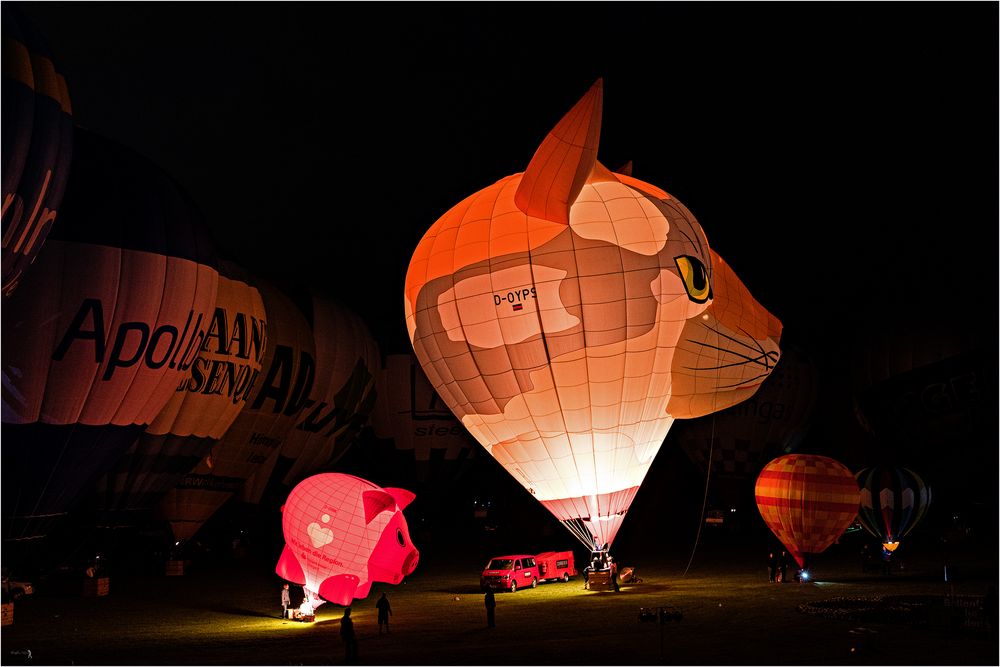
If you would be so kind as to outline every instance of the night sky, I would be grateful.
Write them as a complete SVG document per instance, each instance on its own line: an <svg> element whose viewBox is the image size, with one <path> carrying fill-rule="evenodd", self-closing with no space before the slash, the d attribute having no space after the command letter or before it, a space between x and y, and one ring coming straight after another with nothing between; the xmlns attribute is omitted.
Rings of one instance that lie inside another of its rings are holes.
<svg viewBox="0 0 1000 667"><path fill-rule="evenodd" d="M367 321L384 353L410 352L403 316L402 284L412 251L427 228L459 200L511 173L523 171L539 142L599 76L604 79L604 113L599 159L613 170L632 160L634 175L677 196L699 219L713 248L729 262L760 302L784 322L784 337L814 357L824 378L816 448L830 452L830 440L848 428L827 426L849 412L850 368L870 336L929 330L976 341L987 351L988 389L995 397L997 322L997 5L993 3L333 3L47 3L22 5L46 38L67 81L77 122L151 157L187 189L206 215L221 252L263 278L309 286L351 306ZM974 454L988 472L996 468L996 399Z"/></svg>

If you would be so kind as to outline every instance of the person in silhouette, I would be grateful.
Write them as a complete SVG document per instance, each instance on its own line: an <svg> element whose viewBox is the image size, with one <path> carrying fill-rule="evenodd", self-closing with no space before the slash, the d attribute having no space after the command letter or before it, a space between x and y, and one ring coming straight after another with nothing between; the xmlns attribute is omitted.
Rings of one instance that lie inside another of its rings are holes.
<svg viewBox="0 0 1000 667"><path fill-rule="evenodd" d="M769 582L773 583L776 582L778 563L778 558L773 550L769 553L768 562L768 574Z"/></svg>
<svg viewBox="0 0 1000 667"><path fill-rule="evenodd" d="M786 550L782 550L778 563L778 581L784 584L787 580L787 570L789 563L789 556Z"/></svg>
<svg viewBox="0 0 1000 667"><path fill-rule="evenodd" d="M358 653L357 648L357 641L354 629L353 621L351 618L351 607L346 607L341 620L340 635L344 643L345 651L345 662L348 664L353 664L357 662Z"/></svg>
<svg viewBox="0 0 1000 667"><path fill-rule="evenodd" d="M589 565L584 568L584 589L589 589L589 582L590 574L600 569L598 556L594 555Z"/></svg>
<svg viewBox="0 0 1000 667"><path fill-rule="evenodd" d="M492 588L488 588L484 597L484 602L486 610L487 620L487 627L491 628L495 627L495 613L496 603L494 594Z"/></svg>
<svg viewBox="0 0 1000 667"><path fill-rule="evenodd" d="M385 592L383 592L376 603L377 614L377 618L379 629L379 635L382 635L384 625L384 628L387 635L389 632L389 618L392 613L391 607L389 601Z"/></svg>
<svg viewBox="0 0 1000 667"><path fill-rule="evenodd" d="M288 617L288 608L291 606L289 585L285 583L281 591L281 604L283 609L282 614L283 619Z"/></svg>

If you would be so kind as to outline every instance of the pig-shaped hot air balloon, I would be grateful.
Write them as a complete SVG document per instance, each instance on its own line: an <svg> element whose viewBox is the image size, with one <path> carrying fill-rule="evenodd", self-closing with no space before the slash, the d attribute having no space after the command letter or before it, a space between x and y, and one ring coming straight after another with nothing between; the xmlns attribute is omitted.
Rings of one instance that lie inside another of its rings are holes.
<svg viewBox="0 0 1000 667"><path fill-rule="evenodd" d="M347 606L353 599L367 597L373 580L396 584L415 570L420 555L409 536L407 523L402 511L415 497L414 493L398 488L382 488L364 479L342 473L323 473L306 478L291 491L283 508L283 531L286 543L276 568L277 574L286 580L302 585L315 606L323 600Z"/></svg>

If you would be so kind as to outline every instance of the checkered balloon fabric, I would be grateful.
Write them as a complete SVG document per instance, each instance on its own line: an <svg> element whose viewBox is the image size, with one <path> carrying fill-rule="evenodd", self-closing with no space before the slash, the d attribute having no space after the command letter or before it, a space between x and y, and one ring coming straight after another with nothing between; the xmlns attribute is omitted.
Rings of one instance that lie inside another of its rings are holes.
<svg viewBox="0 0 1000 667"><path fill-rule="evenodd" d="M765 466L758 477L755 488L757 506L765 522L779 540L785 545L801 567L804 563L804 555L821 553L837 540L856 518L859 509L860 493L855 477L843 464L823 456L799 454L790 454L773 460Z"/></svg>

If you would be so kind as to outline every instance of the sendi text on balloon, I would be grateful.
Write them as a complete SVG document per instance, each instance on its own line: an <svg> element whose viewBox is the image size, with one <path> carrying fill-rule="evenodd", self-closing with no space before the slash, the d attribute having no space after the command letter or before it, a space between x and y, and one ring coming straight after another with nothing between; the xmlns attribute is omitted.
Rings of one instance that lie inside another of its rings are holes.
<svg viewBox="0 0 1000 667"><path fill-rule="evenodd" d="M204 355L197 358L191 368L191 377L184 380L177 389L194 393L227 395L231 398L234 404L245 401L250 394L258 377L267 339L267 323L249 315L249 327L247 321L247 315L241 312L234 313L231 328L229 324L226 308L216 308L201 348L201 352L217 355L215 359ZM254 360L254 364L235 362L233 359Z"/></svg>

